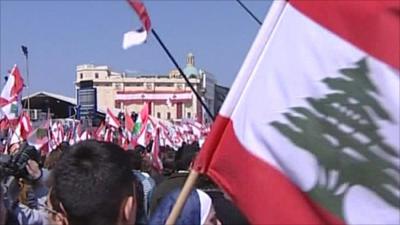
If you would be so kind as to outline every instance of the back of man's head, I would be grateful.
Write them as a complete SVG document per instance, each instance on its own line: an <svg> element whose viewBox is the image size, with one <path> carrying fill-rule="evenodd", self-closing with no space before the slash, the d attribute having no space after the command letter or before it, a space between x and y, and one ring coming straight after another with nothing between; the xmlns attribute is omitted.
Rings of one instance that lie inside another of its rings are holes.
<svg viewBox="0 0 400 225"><path fill-rule="evenodd" d="M132 169L136 170L140 170L142 166L142 163L143 159L141 152L136 150L128 150L127 153L129 156L132 168Z"/></svg>
<svg viewBox="0 0 400 225"><path fill-rule="evenodd" d="M56 166L53 173L54 178L53 195L60 203L60 208L62 212L66 217L70 225L80 224L95 225L109 225L121 223L121 216L128 223L132 223L130 216L135 217L136 210L136 206L134 186L136 181L132 175L129 158L124 150L115 144L95 141L83 141L71 147L67 153L62 157ZM125 207L128 201L128 210ZM131 213L127 216L127 210Z"/></svg>

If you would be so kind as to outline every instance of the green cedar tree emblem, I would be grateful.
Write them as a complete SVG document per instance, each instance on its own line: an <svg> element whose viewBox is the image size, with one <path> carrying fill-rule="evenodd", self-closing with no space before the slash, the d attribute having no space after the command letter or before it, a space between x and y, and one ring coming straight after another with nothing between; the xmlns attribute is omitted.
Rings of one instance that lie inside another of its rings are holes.
<svg viewBox="0 0 400 225"><path fill-rule="evenodd" d="M18 113L19 109L18 110L18 105L13 103L11 106L11 113L15 114L17 117Z"/></svg>
<svg viewBox="0 0 400 225"><path fill-rule="evenodd" d="M335 78L326 78L322 80L334 93L328 94L322 98L307 98L306 100L312 108L300 107L291 108L292 112L284 113L285 118L289 121L291 125L276 121L270 122L272 126L297 146L312 153L317 158L319 165L319 178L316 186L309 192L310 196L326 208L340 217L344 218L342 205L344 196L352 185L361 185L373 191L392 206L400 208L400 197L394 193L390 187L399 189L400 181L399 165L400 161L399 152L385 142L385 138L378 133L379 128L373 116L391 123L395 122L374 96L379 95L379 91L368 77L369 71L365 57L356 63L356 67L338 70L343 76ZM324 182L337 175L337 180L333 185ZM381 155L391 156L397 163L390 162Z"/></svg>

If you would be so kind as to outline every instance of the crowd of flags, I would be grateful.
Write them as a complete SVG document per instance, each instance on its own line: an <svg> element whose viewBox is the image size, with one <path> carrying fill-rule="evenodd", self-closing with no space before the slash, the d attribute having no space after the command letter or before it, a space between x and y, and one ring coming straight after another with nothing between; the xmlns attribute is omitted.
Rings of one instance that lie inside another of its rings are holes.
<svg viewBox="0 0 400 225"><path fill-rule="evenodd" d="M196 141L202 145L210 129L210 125L205 125L192 120L182 120L178 122L167 121L156 118L149 114L149 106L145 102L142 109L134 119L130 113L125 111L122 116L117 116L108 108L106 112L105 120L101 122L99 126L95 127L86 126L78 120L71 120L53 119L49 117L40 123L38 126L34 127L28 113L22 110L21 96L24 85L24 81L16 64L11 71L2 92L0 100L0 123L3 139L3 152L7 153L7 149L12 145L19 142L26 141L44 155L56 149L61 143L66 142L72 145L81 141L92 139L96 140L116 143L126 150L133 149L139 145L150 149L154 159L154 167L162 171L162 164L159 158L160 147L168 147L177 150L185 143L190 144Z"/></svg>

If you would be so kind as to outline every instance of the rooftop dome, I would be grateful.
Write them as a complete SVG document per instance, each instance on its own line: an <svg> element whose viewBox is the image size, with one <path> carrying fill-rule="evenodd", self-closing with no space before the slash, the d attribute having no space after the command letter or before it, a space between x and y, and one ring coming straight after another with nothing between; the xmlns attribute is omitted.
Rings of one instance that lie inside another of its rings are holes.
<svg viewBox="0 0 400 225"><path fill-rule="evenodd" d="M199 75L199 71L198 70L194 65L195 65L194 60L194 55L191 53L190 52L187 56L187 64L185 68L183 69L183 73L184 72L186 76L190 76L193 75L197 76Z"/></svg>
<svg viewBox="0 0 400 225"><path fill-rule="evenodd" d="M186 76L194 75L198 76L199 74L198 69L195 67L191 65L187 65L183 70L183 72L184 72Z"/></svg>

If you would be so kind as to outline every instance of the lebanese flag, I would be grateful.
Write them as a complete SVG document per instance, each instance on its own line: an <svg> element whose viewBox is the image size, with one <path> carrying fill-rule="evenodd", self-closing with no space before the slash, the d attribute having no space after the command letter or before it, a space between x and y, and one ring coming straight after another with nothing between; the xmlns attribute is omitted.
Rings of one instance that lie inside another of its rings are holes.
<svg viewBox="0 0 400 225"><path fill-rule="evenodd" d="M18 119L22 111L21 98L21 93L24 85L24 81L17 66L18 65L14 65L2 90L0 98L0 119L7 118L9 121L14 122L18 121Z"/></svg>
<svg viewBox="0 0 400 225"><path fill-rule="evenodd" d="M19 95L22 91L24 85L24 81L17 66L18 65L14 65L7 80L6 84L5 84L1 93L0 102L0 106L2 107L7 104L17 100L17 99Z"/></svg>
<svg viewBox="0 0 400 225"><path fill-rule="evenodd" d="M160 146L159 139L160 129L158 128L156 128L156 133L153 139L153 143L151 152L152 160L152 164L153 168L154 168L159 172L161 172L163 169L163 165L159 156L160 150Z"/></svg>
<svg viewBox="0 0 400 225"><path fill-rule="evenodd" d="M400 153L399 133L400 129L400 53L399 40L400 2L394 1L274 1L270 10L235 80L206 141L195 163L196 170L209 176L225 190L253 224L398 224L400 203L399 187Z"/></svg>
<svg viewBox="0 0 400 225"><path fill-rule="evenodd" d="M113 114L109 108L107 108L107 110L105 120L106 124L110 125L110 126L118 129L120 127L120 123L117 117Z"/></svg>
<svg viewBox="0 0 400 225"><path fill-rule="evenodd" d="M142 24L141 28L135 31L130 31L124 34L123 41L123 49L127 49L135 45L139 45L145 42L151 29L151 21L147 11L143 3L139 0L127 0L128 3L138 16Z"/></svg>
<svg viewBox="0 0 400 225"><path fill-rule="evenodd" d="M48 146L49 140L49 138L48 131L50 127L50 121L48 120L46 120L42 125L34 130L28 135L27 140L28 144L33 146L39 151L41 151L47 153L49 150Z"/></svg>
<svg viewBox="0 0 400 225"><path fill-rule="evenodd" d="M127 137L130 141L132 137L132 135L133 131L134 133L135 124L133 120L130 115L126 112L125 113L125 128L127 135Z"/></svg>
<svg viewBox="0 0 400 225"><path fill-rule="evenodd" d="M103 141L104 139L104 138L106 131L106 125L105 127L104 122L101 122L100 126L97 129L95 133L95 139L99 141Z"/></svg>
<svg viewBox="0 0 400 225"><path fill-rule="evenodd" d="M140 135L143 131L145 128L145 124L147 124L147 121L149 117L149 107L150 107L148 103L146 102L145 102L141 110L141 111L137 117L135 123L134 132L136 135Z"/></svg>
<svg viewBox="0 0 400 225"><path fill-rule="evenodd" d="M18 143L24 140L28 137L28 135L32 130L32 125L30 119L30 117L26 114L28 113L23 113L20 118L18 124L15 129L13 134L11 138L10 145L15 144L13 143Z"/></svg>

